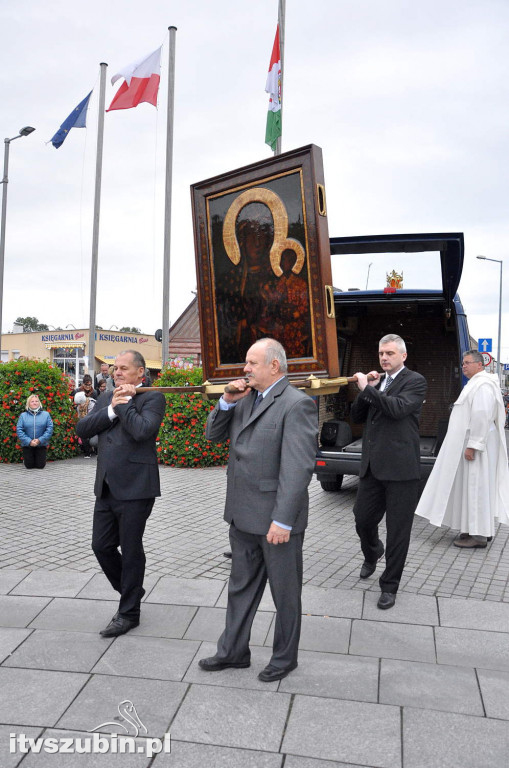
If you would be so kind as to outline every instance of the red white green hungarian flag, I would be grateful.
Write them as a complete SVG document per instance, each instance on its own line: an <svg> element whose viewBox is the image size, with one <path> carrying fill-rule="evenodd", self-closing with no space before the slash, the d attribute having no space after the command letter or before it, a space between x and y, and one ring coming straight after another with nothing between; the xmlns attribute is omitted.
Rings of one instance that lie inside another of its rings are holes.
<svg viewBox="0 0 509 768"><path fill-rule="evenodd" d="M281 62L279 32L279 24L278 24L274 41L265 90L270 95L266 128L265 142L275 152L277 139L282 136L281 103Z"/></svg>

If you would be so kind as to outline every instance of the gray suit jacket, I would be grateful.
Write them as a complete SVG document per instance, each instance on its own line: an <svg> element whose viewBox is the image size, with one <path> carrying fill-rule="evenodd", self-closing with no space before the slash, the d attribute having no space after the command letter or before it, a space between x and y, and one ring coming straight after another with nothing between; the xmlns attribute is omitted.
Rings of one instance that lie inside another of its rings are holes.
<svg viewBox="0 0 509 768"><path fill-rule="evenodd" d="M365 476L369 467L374 477L380 480L411 480L420 478L419 417L428 386L423 376L404 367L386 392L379 392L379 385L375 387L368 386L358 395L351 408L351 415L354 422L359 423L365 422L362 443L362 454L360 472L360 478Z"/></svg>
<svg viewBox="0 0 509 768"><path fill-rule="evenodd" d="M249 533L266 535L273 520L292 526L292 533L300 533L306 528L308 516L308 486L313 473L317 444L318 417L315 402L309 397L290 385L286 376L276 384L251 415L256 392L240 400L235 407L227 411L220 410L218 404L207 420L206 435L209 440L220 443L230 438L230 454L228 463L226 504L224 517L227 522L233 522L238 529Z"/></svg>
<svg viewBox="0 0 509 768"><path fill-rule="evenodd" d="M155 440L165 413L165 399L163 393L149 392L137 394L127 403L116 406L114 410L118 418L111 422L108 416L108 408L113 396L112 392L102 393L90 414L78 422L76 428L78 436L88 438L98 434L98 453L96 477L94 491L96 496L101 497L105 478L115 499L122 500L160 497L160 485Z"/></svg>

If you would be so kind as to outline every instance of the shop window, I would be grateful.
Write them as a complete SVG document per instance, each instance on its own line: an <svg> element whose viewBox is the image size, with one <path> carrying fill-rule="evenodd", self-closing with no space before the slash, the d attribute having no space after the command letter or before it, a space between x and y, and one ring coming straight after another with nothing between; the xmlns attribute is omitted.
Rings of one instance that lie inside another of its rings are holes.
<svg viewBox="0 0 509 768"><path fill-rule="evenodd" d="M63 347L54 349L53 354L53 364L60 368L64 375L74 379L77 385L81 383L85 370L83 356L84 358L84 349L81 347Z"/></svg>

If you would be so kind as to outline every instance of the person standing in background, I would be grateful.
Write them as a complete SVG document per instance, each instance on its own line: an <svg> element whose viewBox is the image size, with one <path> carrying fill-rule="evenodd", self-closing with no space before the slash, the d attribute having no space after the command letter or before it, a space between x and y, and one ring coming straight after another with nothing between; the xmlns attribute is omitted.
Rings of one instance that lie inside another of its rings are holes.
<svg viewBox="0 0 509 768"><path fill-rule="evenodd" d="M497 375L488 374L485 370L482 354L473 348L464 354L462 371L469 381L454 404L450 418L447 433L416 510L417 514L427 519L435 526L446 525L461 532L452 544L461 549L485 548L495 534L495 519L509 526L509 475L507 449L504 429L505 411Z"/></svg>
<svg viewBox="0 0 509 768"><path fill-rule="evenodd" d="M47 449L53 430L53 422L49 413L43 410L41 403L37 395L30 395L27 399L25 412L20 415L17 424L17 435L23 450L23 459L26 469L36 468L41 469L46 466Z"/></svg>

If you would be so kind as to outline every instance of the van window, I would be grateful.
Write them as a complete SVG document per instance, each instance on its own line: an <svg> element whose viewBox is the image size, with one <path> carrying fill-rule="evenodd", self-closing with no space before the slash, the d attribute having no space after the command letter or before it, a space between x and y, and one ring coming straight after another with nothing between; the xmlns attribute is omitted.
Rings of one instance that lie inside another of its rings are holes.
<svg viewBox="0 0 509 768"><path fill-rule="evenodd" d="M423 253L385 253L363 254L333 254L331 258L333 282L334 287L346 291L350 289L367 290L383 290L387 284L386 276L394 271L399 274L403 273L403 289L442 290L442 283L440 254L437 250Z"/></svg>

